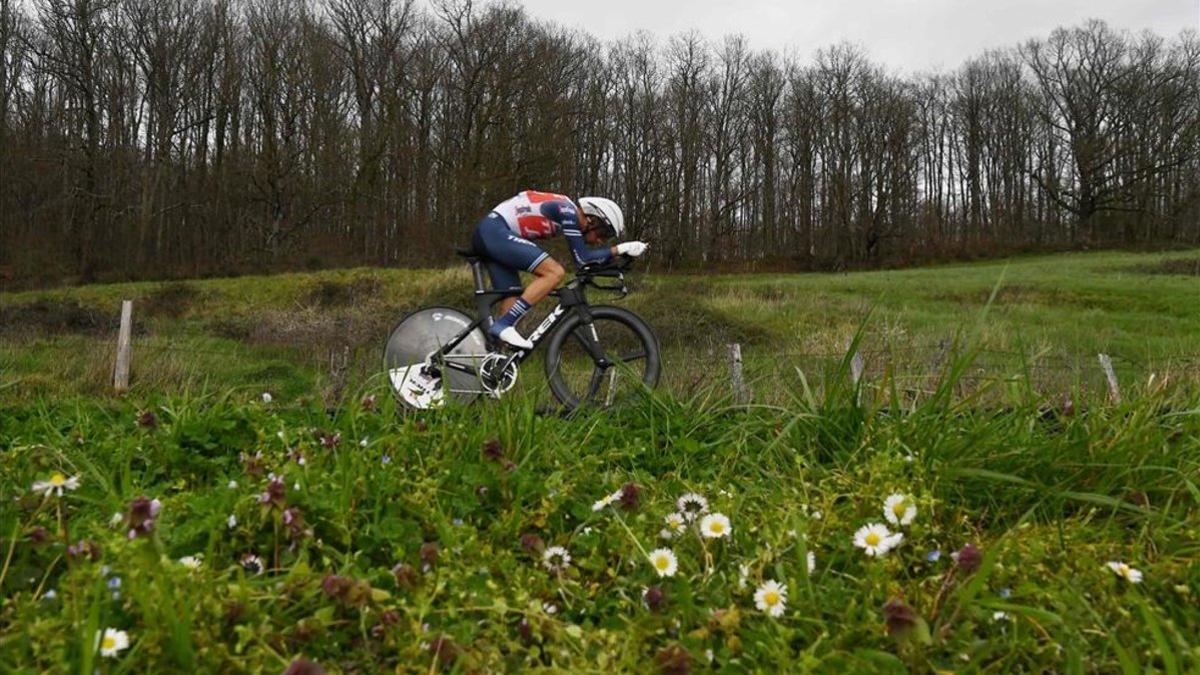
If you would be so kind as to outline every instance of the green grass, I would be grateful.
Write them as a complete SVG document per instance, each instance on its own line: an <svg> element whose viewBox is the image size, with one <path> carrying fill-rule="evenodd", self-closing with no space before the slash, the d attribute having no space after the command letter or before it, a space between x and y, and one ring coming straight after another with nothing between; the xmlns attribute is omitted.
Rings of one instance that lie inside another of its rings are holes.
<svg viewBox="0 0 1200 675"><path fill-rule="evenodd" d="M278 672L300 655L338 672L458 670L650 671L684 663L693 669L890 672L966 669L991 672L1193 672L1200 667L1200 616L1196 612L1200 519L1200 414L1195 399L1161 387L1122 404L1051 415L1034 402L987 410L952 395L953 379L912 408L864 403L842 370L815 391L797 391L783 406L732 406L722 392L698 391L689 399L662 394L617 412L564 418L538 415L529 396L421 415L398 415L383 391L356 391L332 414L322 406L253 402L223 394L20 404L0 416L0 590L0 661L15 672ZM858 527L883 520L883 501L892 493L908 494L918 511L899 546L881 558L868 557L851 541ZM659 534L679 495L697 491L732 522L731 537L704 540L692 528L666 541ZM148 535L127 538L129 503L140 495L161 500L162 510ZM755 608L754 590L768 579L787 584L787 611L776 619ZM132 647L113 659L94 654L93 635L105 626L127 631ZM32 494L29 486L57 471L80 479L80 488L59 498ZM911 609L912 630L888 636L883 606L897 599ZM673 577L657 578L644 554L660 546L672 548L680 567ZM573 559L561 574L544 568L538 546L564 546ZM630 484L638 485L636 502L592 511L594 502ZM983 552L976 570L964 569L949 556L970 542ZM1124 560L1145 574L1141 585L1124 582L1105 565ZM270 472L286 486L277 504L262 503ZM93 542L96 558L68 555L63 542ZM653 609L642 600L645 587L659 588L666 598ZM238 561L257 554L267 570L253 575ZM177 561L186 555L204 558L194 572Z"/></svg>
<svg viewBox="0 0 1200 675"><path fill-rule="evenodd" d="M702 670L816 672L1194 672L1200 669L1200 515L1200 397L1195 386L1200 314L1192 254L1103 253L1023 258L1007 262L841 275L635 276L627 303L655 326L668 356L663 388L626 409L565 418L537 413L546 395L535 367L513 397L418 415L397 412L378 376L379 344L403 311L430 303L463 304L469 286L465 271L360 270L176 283L97 286L0 296L0 662L5 672L278 672L302 656L333 672ZM852 544L856 529L883 519L883 502L893 492L908 495L918 511L899 546L881 558L870 558ZM727 539L659 535L678 496L697 491L733 523ZM113 321L122 297L138 302L133 390L120 397L109 394ZM754 399L735 406L725 379L725 345L743 343ZM755 608L754 590L770 579L787 585L787 610L777 619ZM139 496L160 499L162 508L149 532L130 540L130 504ZM1095 353L1114 355L1125 399L1107 403ZM127 631L132 647L111 659L97 653L94 636L105 627ZM679 572L659 579L644 556L658 546L674 550ZM57 471L80 482L60 498L30 491ZM545 569L538 546L564 546L573 560L561 574ZM864 355L868 376L856 388L844 350L852 340ZM355 356L348 375L333 383L327 360L349 346ZM593 511L593 503L633 483L638 499ZM949 555L971 542L982 552L976 569L965 569ZM1140 585L1119 578L1105 564L1123 560L1145 574ZM270 473L285 490L264 504ZM261 575L242 567L247 554L264 561ZM656 608L642 600L648 586L664 593ZM203 558L195 572L178 563L184 555ZM87 555L67 551L84 540Z"/></svg>
<svg viewBox="0 0 1200 675"><path fill-rule="evenodd" d="M1045 396L1084 395L1105 389L1095 354L1109 353L1125 386L1140 386L1151 373L1184 381L1200 375L1200 296L1194 271L1197 252L1066 254L908 270L843 274L792 274L689 277L636 273L630 278L633 294L621 302L644 315L656 330L667 353L665 388L681 393L725 377L725 344L741 342L756 395L763 401L778 401L795 382L795 367L812 374L834 363L869 314L862 343L867 370L875 379L891 372L906 390L929 391L956 338L969 333L983 350L963 385L986 379L1025 377ZM252 395L266 389L290 399L329 391L330 353L351 348L353 365L345 379L359 385L378 373L381 347L389 329L405 312L426 304L468 305L470 282L466 268L441 271L366 269L160 284L119 284L0 295L6 326L0 334L0 400L104 394L111 379L114 326L121 298L135 299L134 395L240 387ZM997 284L1000 290L982 324L983 309ZM593 292L593 303L613 300Z"/></svg>

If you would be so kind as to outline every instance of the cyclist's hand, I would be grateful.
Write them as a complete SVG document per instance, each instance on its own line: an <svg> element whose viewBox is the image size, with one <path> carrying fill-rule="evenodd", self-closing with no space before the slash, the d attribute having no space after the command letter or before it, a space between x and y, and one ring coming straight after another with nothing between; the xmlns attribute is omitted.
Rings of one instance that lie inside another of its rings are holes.
<svg viewBox="0 0 1200 675"><path fill-rule="evenodd" d="M616 247L618 255L625 255L636 258L644 254L648 247L646 243L639 241L618 243Z"/></svg>

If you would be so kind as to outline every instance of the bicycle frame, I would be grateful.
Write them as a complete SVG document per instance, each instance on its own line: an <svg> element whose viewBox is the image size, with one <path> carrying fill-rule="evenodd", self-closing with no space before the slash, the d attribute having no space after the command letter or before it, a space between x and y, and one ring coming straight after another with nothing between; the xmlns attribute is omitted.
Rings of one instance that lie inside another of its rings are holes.
<svg viewBox="0 0 1200 675"><path fill-rule="evenodd" d="M476 318L453 338L438 350L429 355L428 360L437 360L444 367L478 377L478 368L456 362L450 353L474 330L482 328L489 349L494 352L498 350L500 342L488 332L493 322L492 309L495 304L506 298L520 295L521 289L495 291L486 290L483 274L483 264L478 258L467 259L472 268L475 291ZM569 312L573 311L579 314L585 325L592 326L592 318L584 290L589 278L586 274L575 277L565 286L549 293L559 299L559 303L528 337L533 346L531 350L517 350L511 358L513 363L521 364L553 330ZM597 364L606 367L610 364L598 340L594 326L591 331L580 339L584 348Z"/></svg>

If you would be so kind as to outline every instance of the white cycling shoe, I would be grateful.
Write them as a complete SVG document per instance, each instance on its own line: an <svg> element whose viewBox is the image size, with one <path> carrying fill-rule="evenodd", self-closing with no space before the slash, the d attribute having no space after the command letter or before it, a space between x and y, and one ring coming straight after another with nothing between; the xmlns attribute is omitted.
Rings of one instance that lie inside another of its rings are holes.
<svg viewBox="0 0 1200 675"><path fill-rule="evenodd" d="M530 352L534 347L533 343L522 336L515 327L510 326L504 329L496 336L505 343L515 348Z"/></svg>

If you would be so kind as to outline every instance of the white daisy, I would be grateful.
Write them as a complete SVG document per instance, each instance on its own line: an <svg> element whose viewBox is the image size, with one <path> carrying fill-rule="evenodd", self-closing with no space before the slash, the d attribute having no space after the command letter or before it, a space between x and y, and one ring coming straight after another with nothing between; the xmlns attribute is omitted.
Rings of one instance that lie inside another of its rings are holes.
<svg viewBox="0 0 1200 675"><path fill-rule="evenodd" d="M911 498L907 495L896 493L889 496L886 500L884 506L884 515L888 522L897 525L905 526L911 523L917 514L917 509Z"/></svg>
<svg viewBox="0 0 1200 675"><path fill-rule="evenodd" d="M878 557L885 555L903 539L903 533L892 534L886 526L878 523L871 523L858 529L854 536L854 545L863 549L867 555Z"/></svg>
<svg viewBox="0 0 1200 675"><path fill-rule="evenodd" d="M199 569L202 565L202 559L196 556L185 556L179 559L179 563L188 569L194 571Z"/></svg>
<svg viewBox="0 0 1200 675"><path fill-rule="evenodd" d="M270 404L273 400L273 395L268 392L263 392L261 396L262 403Z"/></svg>
<svg viewBox="0 0 1200 675"><path fill-rule="evenodd" d="M237 481L235 480L230 480L227 485L227 488L233 490L233 489L237 489L239 486Z"/></svg>
<svg viewBox="0 0 1200 675"><path fill-rule="evenodd" d="M571 557L568 551L564 547L558 546L552 546L546 548L543 553L543 564L549 571L559 572L565 570L569 565L571 561Z"/></svg>
<svg viewBox="0 0 1200 675"><path fill-rule="evenodd" d="M36 493L42 493L45 497L54 496L62 497L64 490L76 490L79 486L79 481L78 477L68 477L59 472L55 472L48 480L42 481L36 481L32 486L30 490Z"/></svg>
<svg viewBox="0 0 1200 675"><path fill-rule="evenodd" d="M254 554L245 554L240 560L240 564L246 571L256 575L262 574L264 567L262 560L260 557Z"/></svg>
<svg viewBox="0 0 1200 675"><path fill-rule="evenodd" d="M127 632L111 628L107 628L102 631L97 631L96 640L100 652L103 657L116 657L122 651L129 647L129 641Z"/></svg>
<svg viewBox="0 0 1200 675"><path fill-rule="evenodd" d="M1118 576L1133 584L1141 583L1143 579L1143 573L1139 570L1130 566L1125 563L1117 561L1111 561L1105 564Z"/></svg>
<svg viewBox="0 0 1200 675"><path fill-rule="evenodd" d="M665 516L664 520L666 527L660 531L660 536L665 539L669 539L683 532L686 526L686 517L681 513L672 513Z"/></svg>
<svg viewBox="0 0 1200 675"><path fill-rule="evenodd" d="M656 573L661 577L669 577L674 576L678 567L676 555L670 549L664 548L658 548L649 553L649 560Z"/></svg>
<svg viewBox="0 0 1200 675"><path fill-rule="evenodd" d="M622 491L619 490L600 499L593 503L592 509L594 512L599 511L605 508L618 500L622 497Z"/></svg>
<svg viewBox="0 0 1200 675"><path fill-rule="evenodd" d="M782 616L786 608L787 596L787 587L773 580L768 580L761 585L755 593L754 598L757 609L766 613L772 617Z"/></svg>
<svg viewBox="0 0 1200 675"><path fill-rule="evenodd" d="M708 502L706 498L696 493L686 493L678 498L677 503L678 511L686 520L691 521L708 511Z"/></svg>
<svg viewBox="0 0 1200 675"><path fill-rule="evenodd" d="M720 513L713 513L705 516L701 521L700 526L702 536L709 538L720 538L727 537L731 531L731 526L728 517Z"/></svg>
<svg viewBox="0 0 1200 675"><path fill-rule="evenodd" d="M806 557L807 566L807 570L810 575L815 571L816 567L816 562L815 553L812 551L808 551Z"/></svg>
<svg viewBox="0 0 1200 675"><path fill-rule="evenodd" d="M1003 611L995 611L993 614L993 620L998 622L1008 620L1009 616L1007 612Z"/></svg>
<svg viewBox="0 0 1200 675"><path fill-rule="evenodd" d="M237 527L238 522L235 514L230 514L227 520L227 525L229 529L233 529L233 528Z"/></svg>

